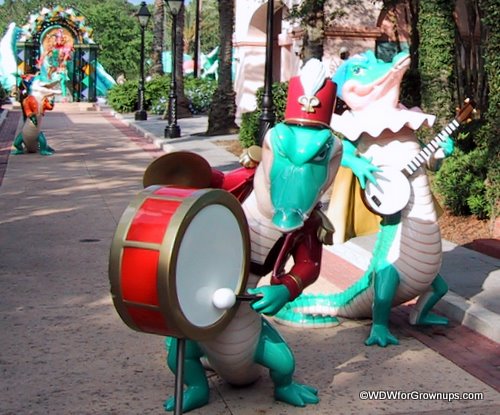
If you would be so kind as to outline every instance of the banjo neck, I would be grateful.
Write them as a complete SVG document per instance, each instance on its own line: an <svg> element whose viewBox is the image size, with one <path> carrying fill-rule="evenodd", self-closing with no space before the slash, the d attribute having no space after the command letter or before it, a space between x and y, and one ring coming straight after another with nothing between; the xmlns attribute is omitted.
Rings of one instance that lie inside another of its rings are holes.
<svg viewBox="0 0 500 415"><path fill-rule="evenodd" d="M456 131L460 124L456 119L451 122L442 130L426 145L422 149L402 170L403 174L404 174L408 177L412 175L427 161L431 158L432 154L434 154L440 147L439 143L444 142L449 135Z"/></svg>
<svg viewBox="0 0 500 415"><path fill-rule="evenodd" d="M463 122L467 120L469 116L474 110L473 106L470 99L465 99L465 106L461 108L456 118L453 120L443 129L426 145L422 149L401 171L405 176L409 177L415 173L438 149L441 148L439 144L445 141L447 137L454 133Z"/></svg>

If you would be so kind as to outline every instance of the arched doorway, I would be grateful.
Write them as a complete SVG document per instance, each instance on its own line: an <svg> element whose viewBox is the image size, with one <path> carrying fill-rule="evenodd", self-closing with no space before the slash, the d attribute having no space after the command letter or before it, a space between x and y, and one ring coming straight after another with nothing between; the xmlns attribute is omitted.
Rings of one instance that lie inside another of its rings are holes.
<svg viewBox="0 0 500 415"><path fill-rule="evenodd" d="M91 40L92 29L86 25L84 16L73 8L64 9L60 5L50 9L44 8L37 13L30 15L28 23L23 26L20 38L16 45L18 51L16 55L19 75L31 73L39 73L45 80L59 80L63 91L64 99L77 102L95 102L97 98L97 57L98 45Z"/></svg>
<svg viewBox="0 0 500 415"><path fill-rule="evenodd" d="M266 35L267 3L257 4L252 14L246 19L246 30L243 36L235 42L235 52L237 63L237 68L235 81L236 101L239 116L242 113L254 110L256 107L256 90L264 85L265 54L266 50ZM273 18L273 69L272 78L273 82L282 81L282 47L279 42L279 37L282 30L283 13L286 8L279 2L275 2ZM248 13L247 8L243 13Z"/></svg>

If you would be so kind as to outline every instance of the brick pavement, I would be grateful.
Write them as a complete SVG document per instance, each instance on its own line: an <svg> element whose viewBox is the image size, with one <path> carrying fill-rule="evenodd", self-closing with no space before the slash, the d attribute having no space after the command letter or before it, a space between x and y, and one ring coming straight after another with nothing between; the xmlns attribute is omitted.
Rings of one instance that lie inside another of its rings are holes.
<svg viewBox="0 0 500 415"><path fill-rule="evenodd" d="M441 355L475 377L498 391L500 390L499 374L500 362L500 345L460 325L452 323L449 328L415 328L409 325L407 316L412 305L407 304L394 309L391 318L391 322L395 327L395 333L404 336L410 336ZM334 261L336 267L326 266L322 269L336 269L335 274L325 272L323 276L331 281L335 280L337 286L345 287L364 271L344 260L329 252L325 252L324 261L325 266ZM7 166L10 148L20 116L20 111L11 111L0 129L0 185ZM134 143L154 157L164 153L152 145L133 129L106 113L97 113ZM338 284L338 274L351 276L343 279Z"/></svg>
<svg viewBox="0 0 500 415"><path fill-rule="evenodd" d="M411 303L394 308L391 318L391 323L403 334L413 337L498 391L500 391L500 345L465 327L452 322L447 328L438 327L416 328L408 324L408 316L412 305ZM358 278L363 273L362 269L356 267L347 261L325 250L323 259L322 276L336 285L340 289L346 288ZM20 116L20 111L10 111L0 130L0 184L5 172L12 142ZM135 130L110 114L105 112L99 114L144 151L156 157L164 153ZM338 279L339 275L343 275L342 281Z"/></svg>

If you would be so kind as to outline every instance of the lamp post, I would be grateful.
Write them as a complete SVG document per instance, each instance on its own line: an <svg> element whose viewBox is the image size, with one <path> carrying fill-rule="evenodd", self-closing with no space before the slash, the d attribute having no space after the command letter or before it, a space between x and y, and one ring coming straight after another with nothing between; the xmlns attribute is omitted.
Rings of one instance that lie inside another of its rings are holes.
<svg viewBox="0 0 500 415"><path fill-rule="evenodd" d="M138 19L139 23L141 27L141 43L140 66L140 78L138 92L139 110L135 114L135 120L147 120L147 113L144 108L144 65L145 33L145 29L148 24L151 15L146 5L146 2L142 1L140 8L136 15Z"/></svg>
<svg viewBox="0 0 500 415"><path fill-rule="evenodd" d="M259 144L262 145L265 136L268 130L274 125L275 119L274 111L273 107L272 88L273 58L273 24L274 4L274 0L267 0L267 21L266 52L265 68L264 91L262 101L262 112L260 116L259 131Z"/></svg>
<svg viewBox="0 0 500 415"><path fill-rule="evenodd" d="M199 35L200 25L201 0L196 0L195 23L195 33L194 56L194 77L198 79L199 73L199 55L200 39Z"/></svg>
<svg viewBox="0 0 500 415"><path fill-rule="evenodd" d="M177 105L176 82L176 40L177 16L183 3L183 0L165 0L166 3L172 15L172 27L171 64L171 81L169 98L168 119L168 124L165 128L164 135L165 138L175 138L180 137L181 133L180 128L177 124Z"/></svg>

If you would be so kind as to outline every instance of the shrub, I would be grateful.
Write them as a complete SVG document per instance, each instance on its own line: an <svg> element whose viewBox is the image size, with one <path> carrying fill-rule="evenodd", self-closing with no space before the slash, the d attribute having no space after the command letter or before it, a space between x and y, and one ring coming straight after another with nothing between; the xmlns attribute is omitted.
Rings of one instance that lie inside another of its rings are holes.
<svg viewBox="0 0 500 415"><path fill-rule="evenodd" d="M206 113L210 106L213 95L217 87L217 81L208 78L202 79L203 78L185 77L184 84L185 94L190 102L190 111L194 114Z"/></svg>
<svg viewBox="0 0 500 415"><path fill-rule="evenodd" d="M138 85L137 81L127 81L123 84L116 84L108 91L107 96L107 101L110 106L116 111L120 113L132 112L137 109Z"/></svg>
<svg viewBox="0 0 500 415"><path fill-rule="evenodd" d="M240 143L243 148L247 148L258 143L259 123L260 111L255 110L255 111L243 113L241 125L239 133L239 139Z"/></svg>
<svg viewBox="0 0 500 415"><path fill-rule="evenodd" d="M184 81L184 86L185 94L190 102L190 111L195 114L205 113L209 108L213 94L217 86L217 82L213 80L190 77L186 77ZM150 81L145 82L144 103L145 109L154 114L163 114L168 104L168 99L170 92L170 84L171 80L170 75L154 76ZM108 91L108 104L116 111L120 113L132 112L138 109L138 80L128 81L121 85L116 85Z"/></svg>
<svg viewBox="0 0 500 415"><path fill-rule="evenodd" d="M257 110L242 114L242 121L240 129L239 138L241 145L245 148L258 144L259 138L260 116L261 115L262 99L264 93L263 86L257 90L256 96L257 104ZM286 103L288 86L288 82L276 82L272 84L272 93L274 114L276 123L283 121L286 107Z"/></svg>
<svg viewBox="0 0 500 415"><path fill-rule="evenodd" d="M145 106L147 110L154 114L163 114L165 111L168 104L168 97L170 93L170 87L171 79L169 74L165 75L154 76L150 81L146 82L145 87Z"/></svg>
<svg viewBox="0 0 500 415"><path fill-rule="evenodd" d="M453 156L444 162L443 165L436 175L436 185L439 193L443 198L445 204L451 211L454 215L468 215L472 213L480 218L487 218L491 212L491 205L488 200L486 192L487 187L484 179L488 168L488 161L487 152L479 148L467 153L457 149Z"/></svg>

